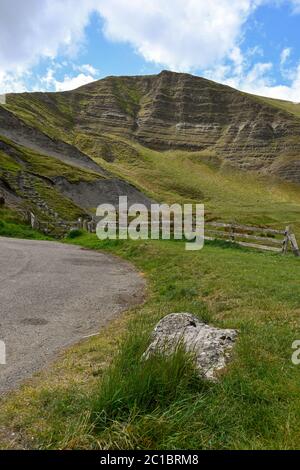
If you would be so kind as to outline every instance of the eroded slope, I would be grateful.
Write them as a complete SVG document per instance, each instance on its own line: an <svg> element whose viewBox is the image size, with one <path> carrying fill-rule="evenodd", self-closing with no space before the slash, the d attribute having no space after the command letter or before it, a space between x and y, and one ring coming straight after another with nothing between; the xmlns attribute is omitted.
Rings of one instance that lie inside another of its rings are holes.
<svg viewBox="0 0 300 470"><path fill-rule="evenodd" d="M295 113L291 113L287 105L279 105L271 100L264 100L195 76L164 71L158 75L130 77L108 77L70 92L60 93L39 93L15 95L8 96L8 108L19 116L29 124L43 130L53 138L61 139L76 147L89 156L109 158L111 149L106 137L115 136L136 141L147 147L158 150L181 149L192 151L206 150L220 158L222 162L244 170L250 169L264 173L271 173L289 181L300 183L300 117Z"/></svg>

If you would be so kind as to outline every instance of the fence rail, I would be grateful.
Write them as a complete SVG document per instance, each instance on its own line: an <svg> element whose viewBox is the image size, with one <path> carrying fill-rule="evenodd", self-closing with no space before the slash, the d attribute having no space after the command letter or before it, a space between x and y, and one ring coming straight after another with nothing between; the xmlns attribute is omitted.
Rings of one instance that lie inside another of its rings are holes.
<svg viewBox="0 0 300 470"><path fill-rule="evenodd" d="M40 231L46 234L50 233L54 230L60 232L65 233L73 229L82 229L91 232L96 232L96 222L92 219L86 219L80 218L75 221L69 221L59 220L48 222L42 221L32 212L28 212L26 217L32 228Z"/></svg>
<svg viewBox="0 0 300 470"><path fill-rule="evenodd" d="M284 230L244 225L233 223L211 222L207 221L205 224L205 238L208 240L212 240L219 239L228 242L233 242L246 247L286 254L290 248L296 256L300 257L300 252L296 238L290 227L286 227Z"/></svg>
<svg viewBox="0 0 300 470"><path fill-rule="evenodd" d="M287 227L283 230L262 227L243 225L235 223L227 223L211 221L205 221L205 240L222 240L230 243L234 243L246 247L286 254L287 254L290 248L296 256L300 257L300 252L296 238L290 227ZM92 218L90 219L80 218L75 222L65 221L56 221L55 228L65 233L73 229L78 229L85 230L92 233L96 233L96 228L97 222ZM52 224L38 220L37 216L30 211L27 216L32 228L39 230L45 233L50 233ZM171 232L173 227L173 220L170 224Z"/></svg>

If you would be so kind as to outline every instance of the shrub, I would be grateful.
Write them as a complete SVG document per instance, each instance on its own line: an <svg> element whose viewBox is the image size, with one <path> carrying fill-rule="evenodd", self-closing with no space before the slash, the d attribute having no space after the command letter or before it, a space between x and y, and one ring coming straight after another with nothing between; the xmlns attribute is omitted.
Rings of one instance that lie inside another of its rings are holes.
<svg viewBox="0 0 300 470"><path fill-rule="evenodd" d="M68 233L67 238L70 239L74 239L79 237L83 235L85 233L81 230L77 229L73 229Z"/></svg>

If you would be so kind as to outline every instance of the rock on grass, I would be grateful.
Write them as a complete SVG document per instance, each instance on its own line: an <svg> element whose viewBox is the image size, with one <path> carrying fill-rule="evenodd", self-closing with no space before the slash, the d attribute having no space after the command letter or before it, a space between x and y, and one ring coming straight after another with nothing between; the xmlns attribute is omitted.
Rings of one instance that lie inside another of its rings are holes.
<svg viewBox="0 0 300 470"><path fill-rule="evenodd" d="M188 313L172 313L163 318L157 325L152 334L152 341L144 355L145 359L156 353L161 353L169 355L175 352L178 347L182 345L187 353L191 353L195 359L195 364L200 376L211 381L217 381L218 373L225 368L231 357L232 349L237 338L237 331L232 329L220 329L206 324L202 322L196 317Z"/></svg>

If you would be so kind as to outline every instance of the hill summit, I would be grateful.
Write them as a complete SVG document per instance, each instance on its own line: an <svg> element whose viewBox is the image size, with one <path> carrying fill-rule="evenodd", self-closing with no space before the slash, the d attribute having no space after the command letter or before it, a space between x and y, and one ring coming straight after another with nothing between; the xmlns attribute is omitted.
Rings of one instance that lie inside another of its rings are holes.
<svg viewBox="0 0 300 470"><path fill-rule="evenodd" d="M241 176L234 175L228 184L228 171L238 171L239 175L262 175L272 182L280 180L300 184L300 106L287 102L250 95L200 77L181 73L163 71L157 75L116 77L108 77L68 92L8 94L6 105L0 105L0 191L15 204L24 203L44 217L54 219L58 215L72 220L84 213L94 213L96 206L105 201L115 202L120 194L129 196L132 201L149 203L151 199L164 201L195 200L203 202L215 213L221 199L232 212L240 195L251 214L258 203L263 207L266 192L262 189L258 198L258 182L251 183L246 196L237 182ZM278 192L278 202L289 201L290 197ZM263 189L269 185L263 182Z"/></svg>
<svg viewBox="0 0 300 470"><path fill-rule="evenodd" d="M104 148L103 135L108 134L136 141L147 147L158 150L182 149L192 151L208 150L220 160L241 169L247 169L274 174L289 181L300 182L300 114L294 114L286 109L277 100L269 100L250 95L205 79L187 74L163 71L159 74L150 76L109 77L84 86L74 91L61 93L35 93L11 95L8 98L8 108L27 123L39 128L43 132L63 139L89 154L95 155ZM0 114L0 135L1 133L1 112ZM89 139L93 139L93 144L89 144Z"/></svg>

